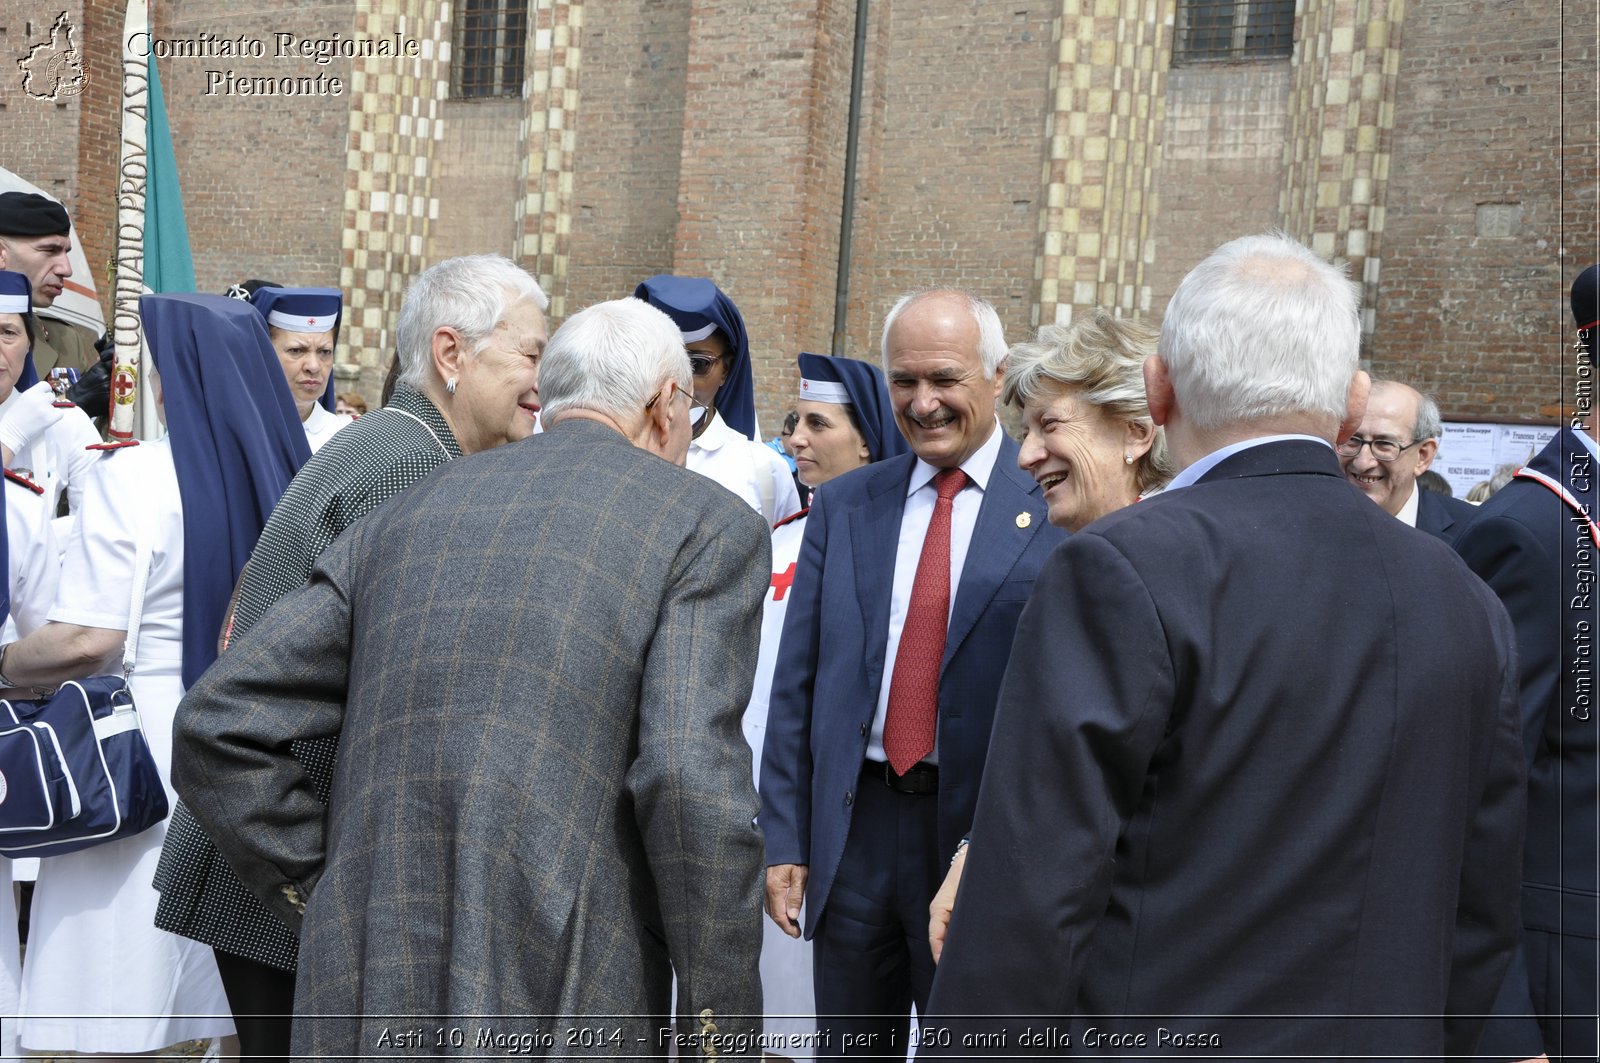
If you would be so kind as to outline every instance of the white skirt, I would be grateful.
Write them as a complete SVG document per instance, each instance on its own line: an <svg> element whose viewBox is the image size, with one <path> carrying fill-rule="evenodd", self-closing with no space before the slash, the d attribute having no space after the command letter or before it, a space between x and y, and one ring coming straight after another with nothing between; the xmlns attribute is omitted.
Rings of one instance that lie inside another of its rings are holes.
<svg viewBox="0 0 1600 1063"><path fill-rule="evenodd" d="M151 886L166 830L165 822L138 835L66 855L42 859L33 899L28 946L22 974L19 1032L22 1047L30 1051L129 1054L155 1051L187 1040L231 1035L235 1028L211 949L203 944L157 929L153 921L160 894ZM173 720L183 689L176 662L145 661L143 653L131 685L148 741L173 803L170 779Z"/></svg>

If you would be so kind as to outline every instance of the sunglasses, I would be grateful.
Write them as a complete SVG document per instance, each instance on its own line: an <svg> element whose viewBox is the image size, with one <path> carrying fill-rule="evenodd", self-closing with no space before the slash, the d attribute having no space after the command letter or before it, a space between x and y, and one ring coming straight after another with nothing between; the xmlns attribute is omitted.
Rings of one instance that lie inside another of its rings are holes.
<svg viewBox="0 0 1600 1063"><path fill-rule="evenodd" d="M690 361L692 372L695 377L706 377L718 363L724 359L715 356L691 354Z"/></svg>

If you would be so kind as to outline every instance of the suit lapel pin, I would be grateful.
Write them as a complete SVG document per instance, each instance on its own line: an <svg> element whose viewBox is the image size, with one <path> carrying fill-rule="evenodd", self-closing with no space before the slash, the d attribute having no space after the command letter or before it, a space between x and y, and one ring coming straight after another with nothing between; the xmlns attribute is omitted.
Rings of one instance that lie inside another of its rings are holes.
<svg viewBox="0 0 1600 1063"><path fill-rule="evenodd" d="M1031 513L1024 511L1019 513L1015 519L1016 526L1020 529L1027 529L1031 524Z"/></svg>

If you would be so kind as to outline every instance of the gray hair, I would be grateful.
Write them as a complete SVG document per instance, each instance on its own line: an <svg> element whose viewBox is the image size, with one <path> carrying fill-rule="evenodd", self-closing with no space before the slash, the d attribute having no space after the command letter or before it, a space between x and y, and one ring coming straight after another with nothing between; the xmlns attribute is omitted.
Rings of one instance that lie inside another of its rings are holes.
<svg viewBox="0 0 1600 1063"><path fill-rule="evenodd" d="M512 303L531 298L542 312L548 308L549 300L535 279L517 264L500 255L481 254L458 257L435 264L416 277L406 289L396 328L397 353L400 363L400 381L412 387L422 387L432 370L432 337L440 327L450 327L461 333L472 356L480 352Z"/></svg>
<svg viewBox="0 0 1600 1063"><path fill-rule="evenodd" d="M985 379L993 379L996 373L1005 362L1007 350L1003 327L994 306L976 294L965 289L949 287L934 287L906 293L898 299L885 318L882 330L881 350L882 368L887 372L889 368L890 352L888 343L891 328L906 307L929 296L941 295L954 296L964 301L972 316L979 332L979 353Z"/></svg>
<svg viewBox="0 0 1600 1063"><path fill-rule="evenodd" d="M1413 433L1413 440L1439 439L1442 435L1442 417L1439 407L1431 395L1419 392L1420 398Z"/></svg>
<svg viewBox="0 0 1600 1063"><path fill-rule="evenodd" d="M1183 279L1168 306L1158 345L1183 414L1200 428L1211 429L1288 413L1320 414L1341 422L1346 412L1349 384L1358 367L1360 339L1359 292L1341 267L1335 267L1279 230L1234 240L1218 248Z"/></svg>
<svg viewBox="0 0 1600 1063"><path fill-rule="evenodd" d="M1064 326L1050 325L1040 328L1036 341L1019 343L1010 349L1001 401L1020 408L1031 402L1047 401L1066 389L1077 389L1085 401L1118 420L1143 423L1153 428L1152 448L1134 464L1137 489L1144 494L1169 480L1174 473L1162 431L1154 425L1147 403L1143 377L1143 363L1156 349L1158 331L1145 323L1117 318L1104 308L1097 307Z"/></svg>
<svg viewBox="0 0 1600 1063"><path fill-rule="evenodd" d="M642 299L629 297L596 304L573 315L552 335L541 362L540 387L542 414L547 423L568 410L589 410L625 420L636 416L666 380L675 381L683 391L692 393L692 371L678 325L667 315Z"/></svg>

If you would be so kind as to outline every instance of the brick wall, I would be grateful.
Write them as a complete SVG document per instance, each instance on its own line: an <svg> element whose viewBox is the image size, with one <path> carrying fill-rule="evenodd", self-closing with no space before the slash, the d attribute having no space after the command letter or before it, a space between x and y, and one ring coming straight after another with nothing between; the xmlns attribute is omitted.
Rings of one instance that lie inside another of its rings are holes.
<svg viewBox="0 0 1600 1063"><path fill-rule="evenodd" d="M765 426L772 426L793 397L793 353L830 349L855 3L852 0L610 0L586 4L565 253L569 308L628 292L640 278L658 271L715 277L741 303L757 352L758 397ZM1437 388L1449 416L1553 418L1570 389L1565 291L1576 271L1596 257L1596 0L1438 0L1406 5L1371 355L1377 370ZM956 280L996 301L1011 340L1024 339L1038 305L1039 220L1059 1L876 0L871 6L844 351L875 359L883 313L908 288ZM244 75L349 74L349 61L317 66L304 59L166 60L162 64L201 288L214 291L246 274L302 283L330 282L347 239L343 214L352 99L204 97L204 70L225 65ZM1189 66L1171 70L1150 231L1155 250L1148 276L1156 318L1182 275L1218 242L1280 222L1291 67L1286 63ZM115 171L115 48L90 43L88 92L39 115L0 69L0 161L63 196L77 218L91 260L103 264L111 251L108 192ZM427 256L509 248L523 155L516 103L447 103L444 140L432 169L439 216L428 231ZM357 0L262 7L241 0L186 0L179 21L158 23L158 33L353 32ZM0 51L24 50L27 20L41 33L65 3L86 43L112 39L121 6L106 0L17 1L0 13ZM158 18L179 19L175 5L157 5Z"/></svg>
<svg viewBox="0 0 1600 1063"><path fill-rule="evenodd" d="M79 99L77 147L77 194L71 208L74 222L104 310L111 307L113 286L110 269L115 253L118 173L121 145L121 53L124 10L102 0L90 0L82 6L80 30L85 59L86 89Z"/></svg>
<svg viewBox="0 0 1600 1063"><path fill-rule="evenodd" d="M1059 5L1028 0L1006 5L934 4L875 2L874 31L868 58L868 119L863 136L862 175L851 277L847 354L876 360L883 316L905 290L947 282L971 287L996 305L1011 343L1028 337L1036 294L1034 275L1050 68L1057 56L1052 34Z"/></svg>
<svg viewBox="0 0 1600 1063"><path fill-rule="evenodd" d="M1279 200L1291 74L1288 61L1234 64L1212 63L1175 66L1168 75L1162 159L1156 175L1159 215L1152 230L1157 253L1150 274L1156 320L1185 274L1222 242L1280 224Z"/></svg>
<svg viewBox="0 0 1600 1063"><path fill-rule="evenodd" d="M831 333L854 6L839 0L774 0L754 19L745 0L691 0L673 272L713 277L738 304L747 323L755 367L757 405L764 429L775 425L795 394L794 356L799 349L826 350Z"/></svg>
<svg viewBox="0 0 1600 1063"><path fill-rule="evenodd" d="M435 261L464 254L495 253L509 256L514 253L513 207L517 188L517 164L523 147L517 131L523 108L519 97L447 101L443 106L443 138L433 171L435 193L439 201L437 222L430 229L429 261Z"/></svg>
<svg viewBox="0 0 1600 1063"><path fill-rule="evenodd" d="M673 269L680 163L683 146L684 96L689 40L689 0L610 0L586 6L580 112L577 130L570 271L568 276L569 310L630 294L640 280Z"/></svg>
<svg viewBox="0 0 1600 1063"><path fill-rule="evenodd" d="M354 1L261 5L229 0L187 0L183 5L153 4L155 31L162 38L194 38L203 33L265 41L265 58L174 57L160 62L199 290L219 292L240 279L257 276L291 285L338 286L347 139L351 104L350 59L335 58L325 65L297 56L275 57L273 33L288 32L303 38L349 37L353 31ZM207 85L210 70L231 71L239 78L336 77L343 83L343 95L251 96L225 93L226 83Z"/></svg>
<svg viewBox="0 0 1600 1063"><path fill-rule="evenodd" d="M1383 270L1371 356L1376 370L1434 388L1446 417L1510 419L1551 416L1563 396L1570 323L1566 290L1595 244L1595 3L1591 0L1506 5L1485 0L1437 0L1408 7L1403 39ZM1563 130L1563 91L1570 94Z"/></svg>
<svg viewBox="0 0 1600 1063"><path fill-rule="evenodd" d="M37 100L26 95L17 62L27 56L32 45L48 43L57 16L66 10L73 28L74 42L85 61L85 93L90 100L118 92L120 59L108 58L87 47L81 0L9 0L0 10L0 164L63 202L79 227L80 193L86 174L80 180L79 127L86 96L60 93L55 100ZM94 254L86 242L85 251L93 270L104 266L105 253ZM43 85L34 82L33 92L43 91ZM96 282L101 285L103 273L97 273Z"/></svg>

